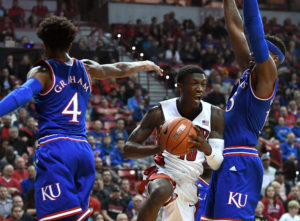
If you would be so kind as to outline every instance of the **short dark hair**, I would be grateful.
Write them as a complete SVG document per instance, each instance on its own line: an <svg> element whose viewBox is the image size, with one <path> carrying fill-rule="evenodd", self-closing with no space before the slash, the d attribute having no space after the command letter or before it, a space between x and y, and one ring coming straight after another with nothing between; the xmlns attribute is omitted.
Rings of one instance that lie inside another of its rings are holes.
<svg viewBox="0 0 300 221"><path fill-rule="evenodd" d="M285 44L279 37L272 35L265 35L265 39L269 41L275 45L275 46L279 48L279 49L283 54L284 56L286 53L286 49L287 51Z"/></svg>
<svg viewBox="0 0 300 221"><path fill-rule="evenodd" d="M177 74L177 81L178 83L182 83L187 75L191 74L196 73L204 74L205 76L205 73L202 68L196 65L189 65L185 66L179 69L179 70Z"/></svg>
<svg viewBox="0 0 300 221"><path fill-rule="evenodd" d="M68 19L55 16L51 16L42 21L39 26L37 30L37 36L43 41L45 45L49 47L53 50L68 50L71 44L74 40L77 32L77 29L73 23L69 20Z"/></svg>

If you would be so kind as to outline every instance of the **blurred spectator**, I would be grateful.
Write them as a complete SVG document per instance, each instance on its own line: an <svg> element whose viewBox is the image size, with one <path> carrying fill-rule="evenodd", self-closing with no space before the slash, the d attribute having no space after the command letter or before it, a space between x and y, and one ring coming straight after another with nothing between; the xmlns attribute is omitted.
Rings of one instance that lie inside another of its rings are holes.
<svg viewBox="0 0 300 221"><path fill-rule="evenodd" d="M34 188L34 183L36 175L36 170L34 165L30 165L28 168L28 177L24 179L21 183L22 192L22 196L24 199L28 191Z"/></svg>
<svg viewBox="0 0 300 221"><path fill-rule="evenodd" d="M102 177L104 185L104 186L103 190L109 192L107 193L111 193L112 189L115 184L112 181L112 176L110 170L106 169L104 171L103 169Z"/></svg>
<svg viewBox="0 0 300 221"><path fill-rule="evenodd" d="M17 65L15 61L14 56L10 54L10 55L7 56L6 59L4 66L5 69L6 67L9 71L10 75L13 75L11 76L15 77L17 73Z"/></svg>
<svg viewBox="0 0 300 221"><path fill-rule="evenodd" d="M102 97L100 105L96 107L96 112L98 115L100 120L104 122L107 121L114 121L116 117L116 116L119 112L119 108L113 108L109 107L107 99L104 97Z"/></svg>
<svg viewBox="0 0 300 221"><path fill-rule="evenodd" d="M0 184L0 214L3 218L7 218L10 214L12 206L12 200L10 194L9 196L8 187L6 185L2 184Z"/></svg>
<svg viewBox="0 0 300 221"><path fill-rule="evenodd" d="M102 215L103 214L95 214L93 218L93 221L104 221L104 219Z"/></svg>
<svg viewBox="0 0 300 221"><path fill-rule="evenodd" d="M128 218L126 214L125 213L121 213L117 215L116 220L117 221L128 221Z"/></svg>
<svg viewBox="0 0 300 221"><path fill-rule="evenodd" d="M12 118L11 115L6 115L2 117L2 122L3 124L1 128L0 127L0 132L1 138L5 138L8 139L10 138L9 131L11 127L12 122Z"/></svg>
<svg viewBox="0 0 300 221"><path fill-rule="evenodd" d="M278 121L278 125L276 127L275 125L275 130L277 139L281 140L279 141L281 142L285 142L286 138L288 134L291 130L289 127L284 124L284 119L283 117L279 117Z"/></svg>
<svg viewBox="0 0 300 221"><path fill-rule="evenodd" d="M23 180L28 177L28 170L26 169L25 160L24 161L23 157L17 157L15 161L15 165L16 165L15 169L13 173L12 178L16 179L17 181L22 182L22 180Z"/></svg>
<svg viewBox="0 0 300 221"><path fill-rule="evenodd" d="M268 186L265 191L265 195L261 200L264 205L264 208L263 215L267 217L270 221L274 221L279 220L279 219L284 212L285 212L284 207L280 200L278 200L275 196L275 191L273 186Z"/></svg>
<svg viewBox="0 0 300 221"><path fill-rule="evenodd" d="M30 17L29 18L29 22L31 25L31 27L37 27L42 20L47 16L49 15L49 11L47 6L43 5L43 0L37 0L37 5L32 8Z"/></svg>
<svg viewBox="0 0 300 221"><path fill-rule="evenodd" d="M20 64L19 63L18 68L17 77L23 82L27 81L26 80L27 73L28 73L31 67L31 61L29 56L25 54L24 56L23 54Z"/></svg>
<svg viewBox="0 0 300 221"><path fill-rule="evenodd" d="M89 209L91 209L93 213L92 212L92 217L95 214L99 213L101 210L101 205L100 201L96 198L90 195L89 200Z"/></svg>
<svg viewBox="0 0 300 221"><path fill-rule="evenodd" d="M275 173L275 181L279 183L280 187L279 188L278 194L283 203L284 202L287 200L287 196L290 191L291 187L290 183L289 182L285 180L285 175L282 169L277 169Z"/></svg>
<svg viewBox="0 0 300 221"><path fill-rule="evenodd" d="M273 105L271 107L271 112L272 114L270 115L273 119L277 121L280 116L280 104L279 100L275 100L273 103Z"/></svg>
<svg viewBox="0 0 300 221"><path fill-rule="evenodd" d="M87 140L91 147L94 154L94 157L100 158L102 161L100 162L105 162L103 163L107 164L106 161L106 157L105 152L101 149L99 145L97 147L96 142L96 141L93 135L89 135L87 138Z"/></svg>
<svg viewBox="0 0 300 221"><path fill-rule="evenodd" d="M122 108L123 106L122 102L121 101L117 96L118 89L114 87L110 83L111 88L110 88L107 96L106 96L108 103L111 108ZM120 86L116 83L118 86L118 87ZM115 79L114 80L115 82Z"/></svg>
<svg viewBox="0 0 300 221"><path fill-rule="evenodd" d="M6 41L12 41L12 43L14 43L15 35L15 29L14 24L6 14L3 21L0 21L0 41L3 41L5 46ZM11 45L10 47L12 47Z"/></svg>
<svg viewBox="0 0 300 221"><path fill-rule="evenodd" d="M299 114L300 112L298 109L297 104L295 100L291 100L289 103L288 108L289 113L291 113L294 117L295 119L298 115L300 116Z"/></svg>
<svg viewBox="0 0 300 221"><path fill-rule="evenodd" d="M91 194L91 196L95 197L97 199L101 202L102 205L104 201L109 198L109 194L111 193L106 190L104 190L104 186L103 181L101 178L97 178L96 176L93 187Z"/></svg>
<svg viewBox="0 0 300 221"><path fill-rule="evenodd" d="M13 0L12 5L8 12L8 15L13 23L18 27L24 27L25 23L24 19L25 15L25 14L24 10L20 7L18 5L18 0Z"/></svg>
<svg viewBox="0 0 300 221"><path fill-rule="evenodd" d="M120 189L118 185L113 185L111 189L111 193L109 198L108 199L104 201L102 208L102 215L103 215L105 220L110 221L116 220L118 214L123 213L124 213L127 207L123 201L121 200Z"/></svg>
<svg viewBox="0 0 300 221"><path fill-rule="evenodd" d="M145 114L146 114L149 109L149 105L146 104L146 100L144 99L140 101L138 108L135 108L133 114L133 118L136 122L140 122Z"/></svg>
<svg viewBox="0 0 300 221"><path fill-rule="evenodd" d="M0 1L0 20L1 22L4 18L4 15L5 17L7 13L6 10L3 5L3 1L1 0Z"/></svg>
<svg viewBox="0 0 300 221"><path fill-rule="evenodd" d="M27 121L28 115L28 111L24 108L20 108L18 112L17 113L17 119L18 120L14 121L13 125L16 127L21 128L25 126Z"/></svg>
<svg viewBox="0 0 300 221"><path fill-rule="evenodd" d="M0 168L2 168L1 162L4 157L5 157L6 149L8 147L9 143L8 139L4 138L3 137L0 141L1 141L0 152Z"/></svg>
<svg viewBox="0 0 300 221"><path fill-rule="evenodd" d="M87 134L93 136L95 138L96 142L97 146L98 145L102 142L101 141L105 134L103 127L103 123L99 120L94 121L93 130L92 130Z"/></svg>
<svg viewBox="0 0 300 221"><path fill-rule="evenodd" d="M22 197L19 195L14 195L12 201L12 205L13 205L11 216L12 220L15 221L32 221L34 220L32 216L24 211L24 203ZM13 213L13 209L15 207L19 207L21 208L21 212L20 210L14 211L14 214L12 214ZM22 218L19 218L20 217Z"/></svg>
<svg viewBox="0 0 300 221"><path fill-rule="evenodd" d="M287 136L287 141L281 144L280 148L282 155L282 156L284 163L284 167L287 172L286 171L286 176L287 180L293 181L296 175L296 170L298 166L298 148L295 143L295 136L291 131Z"/></svg>
<svg viewBox="0 0 300 221"><path fill-rule="evenodd" d="M37 131L35 119L33 117L29 117L26 121L26 125L21 128L20 133L21 138L22 136L22 141L24 141L25 142L27 146L33 147L35 142L35 138Z"/></svg>
<svg viewBox="0 0 300 221"><path fill-rule="evenodd" d="M11 77L8 69L9 68L3 68L1 74L0 82L0 86L2 93L5 92L3 93L8 93L13 87L13 80L12 75Z"/></svg>
<svg viewBox="0 0 300 221"><path fill-rule="evenodd" d="M106 157L106 161L107 165L111 165L109 164L111 163L109 158L110 152L112 152L115 148L114 143L113 145L112 140L109 134L107 133L103 138L102 143L101 141L100 149L105 152L104 153Z"/></svg>
<svg viewBox="0 0 300 221"><path fill-rule="evenodd" d="M33 221L33 219L29 214L25 214L23 208L20 206L13 206L11 210L10 217L4 220L5 221Z"/></svg>
<svg viewBox="0 0 300 221"><path fill-rule="evenodd" d="M24 154L28 154L27 149L26 143L22 141L19 135L19 131L17 127L11 127L9 130L9 145L15 148L13 149L16 151L17 151L20 156Z"/></svg>
<svg viewBox="0 0 300 221"><path fill-rule="evenodd" d="M296 215L299 213L299 207L300 209L299 202L295 200L293 200L288 203L288 213L283 214L280 219L279 221L300 221L300 216Z"/></svg>
<svg viewBox="0 0 300 221"><path fill-rule="evenodd" d="M256 208L255 213L255 220L253 221L269 221L269 219L263 215L264 208L264 204L260 201L259 201Z"/></svg>
<svg viewBox="0 0 300 221"><path fill-rule="evenodd" d="M125 205L128 205L130 201L131 201L133 196L130 192L130 183L128 179L127 178L123 178L121 181L120 188L121 192L121 196L122 200L127 204Z"/></svg>
<svg viewBox="0 0 300 221"><path fill-rule="evenodd" d="M133 208L132 209L128 209L126 213L128 217L130 220L138 216L138 214L142 206L143 202L143 197L140 195L139 194L135 195L132 199L133 204Z"/></svg>
<svg viewBox="0 0 300 221"><path fill-rule="evenodd" d="M116 120L116 127L111 130L110 135L113 144L117 144L116 143L119 138L121 138L125 140L125 143L128 139L128 135L129 136L125 128L125 120L121 118L120 118Z"/></svg>
<svg viewBox="0 0 300 221"><path fill-rule="evenodd" d="M14 171L14 167L12 165L8 164L4 167L3 171L3 175L1 176L0 177L0 184L6 185L8 188L9 194L14 194L19 193L17 194L22 194L22 190L19 181L13 178L12 177Z"/></svg>
<svg viewBox="0 0 300 221"><path fill-rule="evenodd" d="M280 109L280 114L284 119L284 124L290 128L295 124L295 119L294 115L290 113L287 111L287 107L283 106Z"/></svg>
<svg viewBox="0 0 300 221"><path fill-rule="evenodd" d="M274 140L276 136L275 129L274 130L274 125L272 125L270 124L270 120L268 117L265 122L265 124L262 131L261 130L261 134L260 136L265 139L268 140Z"/></svg>
<svg viewBox="0 0 300 221"><path fill-rule="evenodd" d="M125 143L125 142L124 138L118 138L116 144L116 148L115 148L110 152L110 156L111 166L115 168L121 169L122 168L129 169L133 167L133 163L132 159L129 159L125 160L123 156L124 149Z"/></svg>
<svg viewBox="0 0 300 221"><path fill-rule="evenodd" d="M128 109L133 112L134 112L135 109L139 108L139 104L142 99L143 101L142 90L140 87L136 87L138 88L135 88L134 96L129 98L127 102Z"/></svg>
<svg viewBox="0 0 300 221"><path fill-rule="evenodd" d="M219 84L215 84L213 85L213 89L204 99L204 101L206 101L223 109L225 108L226 102L224 94L220 92L221 88L221 85Z"/></svg>
<svg viewBox="0 0 300 221"><path fill-rule="evenodd" d="M299 142L300 144L300 117L297 117L296 120L296 122L293 128L292 127L292 132L293 132L295 136L296 142Z"/></svg>
<svg viewBox="0 0 300 221"><path fill-rule="evenodd" d="M288 104L292 98L292 96L290 88L285 88L284 92L281 96L280 94L280 97L279 101L280 99L280 104L283 106L288 106Z"/></svg>
<svg viewBox="0 0 300 221"><path fill-rule="evenodd" d="M296 202L300 203L299 192L298 187L296 186L292 186L291 190L289 194L289 197L285 203L285 210L288 211L288 203L293 200L298 201Z"/></svg>
<svg viewBox="0 0 300 221"><path fill-rule="evenodd" d="M275 176L276 169L274 167L270 166L270 153L268 152L263 154L262 153L261 159L263 166L264 171L263 174L263 180L262 185L261 194L264 194L265 190L266 187L274 180Z"/></svg>
<svg viewBox="0 0 300 221"><path fill-rule="evenodd" d="M17 156L16 155L13 147L11 146L7 146L5 149L5 154L3 158L1 159L0 164L0 168L2 168L6 165L9 164L13 165L15 164L15 160Z"/></svg>

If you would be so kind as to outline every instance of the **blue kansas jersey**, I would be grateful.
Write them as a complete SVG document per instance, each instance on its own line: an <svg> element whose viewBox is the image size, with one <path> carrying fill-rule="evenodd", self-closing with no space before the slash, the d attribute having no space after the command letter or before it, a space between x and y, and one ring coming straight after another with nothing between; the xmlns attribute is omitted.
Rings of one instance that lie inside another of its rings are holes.
<svg viewBox="0 0 300 221"><path fill-rule="evenodd" d="M251 75L250 70L247 70L236 84L233 89L228 100L225 115L225 126L224 133L225 147L234 146L250 146L255 147L257 144L258 136L264 125L265 121L268 116L271 104L276 93L277 85L277 80L272 95L268 98L260 98L257 96L255 94L251 84Z"/></svg>
<svg viewBox="0 0 300 221"><path fill-rule="evenodd" d="M53 82L52 86L48 90L43 93L40 93L35 99L36 109L37 107L39 129L38 133L38 137L41 137L52 134L65 134L81 136L86 136L85 115L91 90L91 86L89 76L82 62L74 58L73 59L73 64L69 65L63 62L53 59L43 60L37 64L47 66L51 71L51 75Z"/></svg>

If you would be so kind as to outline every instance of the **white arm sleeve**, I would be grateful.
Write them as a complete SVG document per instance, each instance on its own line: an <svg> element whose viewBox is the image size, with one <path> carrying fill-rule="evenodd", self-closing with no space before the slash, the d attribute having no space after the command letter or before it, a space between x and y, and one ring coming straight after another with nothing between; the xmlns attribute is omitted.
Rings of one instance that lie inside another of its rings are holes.
<svg viewBox="0 0 300 221"><path fill-rule="evenodd" d="M209 143L212 149L211 155L207 156L205 155L208 164L213 170L217 170L221 165L223 161L224 140L225 139L214 138L210 138L212 139L208 139L208 143Z"/></svg>

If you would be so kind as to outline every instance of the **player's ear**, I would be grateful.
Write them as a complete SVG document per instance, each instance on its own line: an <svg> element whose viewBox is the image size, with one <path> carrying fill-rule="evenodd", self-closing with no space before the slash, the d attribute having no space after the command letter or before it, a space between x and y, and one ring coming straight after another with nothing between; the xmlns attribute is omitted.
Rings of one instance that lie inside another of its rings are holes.
<svg viewBox="0 0 300 221"><path fill-rule="evenodd" d="M280 62L279 57L276 55L272 55L272 57L277 67L278 65L279 67Z"/></svg>

